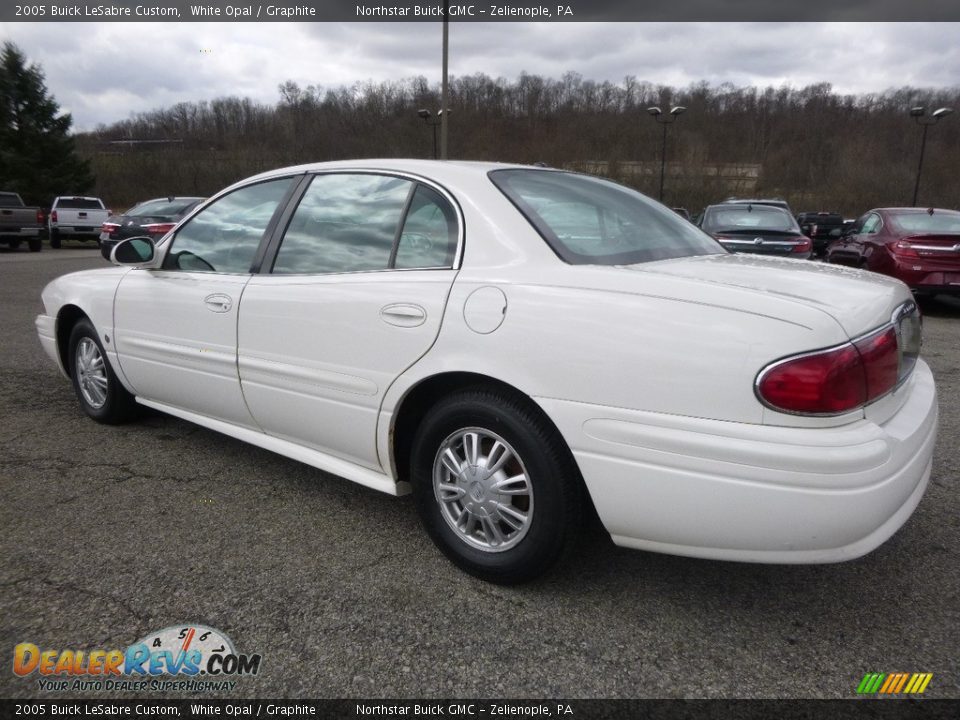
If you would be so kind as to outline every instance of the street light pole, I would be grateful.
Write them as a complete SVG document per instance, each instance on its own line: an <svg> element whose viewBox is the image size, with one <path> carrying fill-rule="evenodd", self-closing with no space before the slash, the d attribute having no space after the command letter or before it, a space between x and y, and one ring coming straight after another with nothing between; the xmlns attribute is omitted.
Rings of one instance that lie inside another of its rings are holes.
<svg viewBox="0 0 960 720"><path fill-rule="evenodd" d="M438 149L437 134L438 126L442 128L442 124L444 120L444 115L443 110L438 110L435 116L425 109L418 110L418 116L424 120L432 128L433 134L433 159L438 159Z"/></svg>
<svg viewBox="0 0 960 720"><path fill-rule="evenodd" d="M942 118L952 113L953 108L942 107L932 112L929 117L925 117L925 107L919 106L910 109L909 113L918 124L922 126L922 134L921 145L916 178L912 201L912 206L917 207L918 196L928 127L935 124Z"/></svg>
<svg viewBox="0 0 960 720"><path fill-rule="evenodd" d="M442 39L442 74L441 97L441 112L448 107L449 94L448 75L449 33L449 25L448 21L449 13L449 0L444 0L444 9ZM440 147L442 159L446 160L448 157L448 125L446 113L441 116L441 140ZM436 148L434 154L436 160Z"/></svg>
<svg viewBox="0 0 960 720"><path fill-rule="evenodd" d="M650 107L646 111L654 118L656 122L662 125L663 131L662 137L661 160L659 191L658 199L661 203L663 199L665 168L667 126L675 122L678 116L687 110L684 106L673 106L665 116L659 107Z"/></svg>

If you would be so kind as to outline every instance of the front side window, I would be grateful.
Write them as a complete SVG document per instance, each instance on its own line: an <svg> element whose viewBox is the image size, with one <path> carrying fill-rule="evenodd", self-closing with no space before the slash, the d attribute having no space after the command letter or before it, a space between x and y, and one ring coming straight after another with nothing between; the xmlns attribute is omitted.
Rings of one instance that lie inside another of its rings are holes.
<svg viewBox="0 0 960 720"><path fill-rule="evenodd" d="M622 265L697 255L726 253L717 242L670 210L636 191L609 181L584 175L546 170L510 169L492 171L488 176L531 223L562 260L572 264Z"/></svg>
<svg viewBox="0 0 960 720"><path fill-rule="evenodd" d="M292 183L293 178L283 178L243 187L217 199L192 218L177 232L163 261L163 269L205 272L248 273L264 233Z"/></svg>

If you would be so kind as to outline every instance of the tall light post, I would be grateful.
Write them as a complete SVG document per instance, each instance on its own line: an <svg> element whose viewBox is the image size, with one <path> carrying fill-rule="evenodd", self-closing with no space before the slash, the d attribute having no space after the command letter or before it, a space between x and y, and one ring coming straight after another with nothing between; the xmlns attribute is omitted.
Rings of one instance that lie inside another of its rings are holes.
<svg viewBox="0 0 960 720"><path fill-rule="evenodd" d="M646 110L663 128L659 194L658 199L661 203L663 199L665 165L667 126L675 122L678 116L687 110L684 106L673 106L665 116L659 107L651 107Z"/></svg>
<svg viewBox="0 0 960 720"><path fill-rule="evenodd" d="M449 43L449 0L444 0L444 8L442 36L442 70L441 93L441 109L448 108L449 94L448 69ZM448 123L446 115L441 115L441 132L440 153L443 160L448 159ZM436 160L436 149L434 154Z"/></svg>
<svg viewBox="0 0 960 720"><path fill-rule="evenodd" d="M426 109L420 109L418 112L418 116L424 120L433 130L433 159L437 159L438 157L437 131L441 124L443 119L443 110L438 110L435 116L431 114L431 112Z"/></svg>
<svg viewBox="0 0 960 720"><path fill-rule="evenodd" d="M953 108L942 107L934 111L928 116L926 116L924 107L920 106L909 109L909 114L923 128L920 153L913 197L912 202L912 206L917 207L917 202L922 168L924 156L927 131L928 127L935 124L942 118L952 113Z"/></svg>

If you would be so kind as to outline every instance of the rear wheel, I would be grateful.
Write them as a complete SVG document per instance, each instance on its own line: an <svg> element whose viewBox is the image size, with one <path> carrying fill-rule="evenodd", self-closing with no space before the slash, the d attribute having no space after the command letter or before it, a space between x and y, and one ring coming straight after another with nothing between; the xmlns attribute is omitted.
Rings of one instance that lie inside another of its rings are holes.
<svg viewBox="0 0 960 720"><path fill-rule="evenodd" d="M11 250L15 250L19 248L21 245L21 241L19 240L11 240L7 242L8 246Z"/></svg>
<svg viewBox="0 0 960 720"><path fill-rule="evenodd" d="M56 229L50 229L50 244L51 248L56 249L61 248L61 239L59 231Z"/></svg>
<svg viewBox="0 0 960 720"><path fill-rule="evenodd" d="M478 389L451 396L434 407L423 422L414 441L411 464L414 498L422 521L430 537L452 562L467 572L488 581L510 585L532 579L549 569L573 542L580 530L583 504L579 475L569 451L554 427L537 410L518 398L495 390Z"/></svg>
<svg viewBox="0 0 960 720"><path fill-rule="evenodd" d="M106 424L119 424L131 418L135 414L136 404L133 397L120 383L108 361L97 333L90 321L82 318L74 327L71 333L69 343L70 372L74 388L83 411L93 419Z"/></svg>
<svg viewBox="0 0 960 720"><path fill-rule="evenodd" d="M28 245L31 252L38 252L42 250L42 238L38 236L37 237L28 239Z"/></svg>

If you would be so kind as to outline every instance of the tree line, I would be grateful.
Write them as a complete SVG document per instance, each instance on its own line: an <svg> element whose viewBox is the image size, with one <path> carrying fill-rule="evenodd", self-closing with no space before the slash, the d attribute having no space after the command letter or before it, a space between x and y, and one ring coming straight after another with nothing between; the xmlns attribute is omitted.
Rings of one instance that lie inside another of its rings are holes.
<svg viewBox="0 0 960 720"><path fill-rule="evenodd" d="M921 129L909 116L910 107L953 107L959 111L929 130L918 203L925 206L960 207L960 88L932 89L904 87L871 94L840 94L824 83L801 87L742 87L701 82L682 88L650 83L629 75L620 82L597 82L570 71L558 79L523 73L513 81L479 73L450 80L449 151L450 158L545 164L605 174L657 197L664 129L646 111L650 106L687 108L667 130L665 203L697 210L730 194L784 197L797 210L833 210L852 217L871 207L910 204L919 161ZM0 68L0 183L43 205L58 194L92 192L118 210L147 198L169 195L207 195L256 172L292 164L363 157L432 157L434 131L417 113L424 108L434 115L440 108L440 88L423 77L329 87L282 82L276 103L266 104L239 97L227 97L134 113L127 119L76 135L69 135L70 120L47 94L40 68L26 65L21 52L7 43Z"/></svg>
<svg viewBox="0 0 960 720"><path fill-rule="evenodd" d="M739 189L727 170L738 165L754 167L740 179L741 190L756 195L785 197L796 210L833 210L852 216L874 206L910 204L919 156L921 131L907 112L912 106L960 108L960 88L932 90L906 87L873 94L836 94L829 84L761 88L699 83L683 88L652 84L628 75L621 83L593 81L571 72L558 79L523 73L514 81L482 74L453 78L450 85L449 156L453 158L544 164L598 170L656 197L663 130L646 111L650 106L687 108L667 130L667 173L664 202L697 210ZM207 194L252 173L289 164L366 157L432 157L432 128L416 114L422 108L434 113L440 108L440 88L417 76L400 81L366 82L332 88L284 82L273 106L234 96L145 112L78 137L79 147L92 161L100 194L126 203L163 194ZM929 130L919 200L922 205L958 207L960 198L960 112Z"/></svg>

